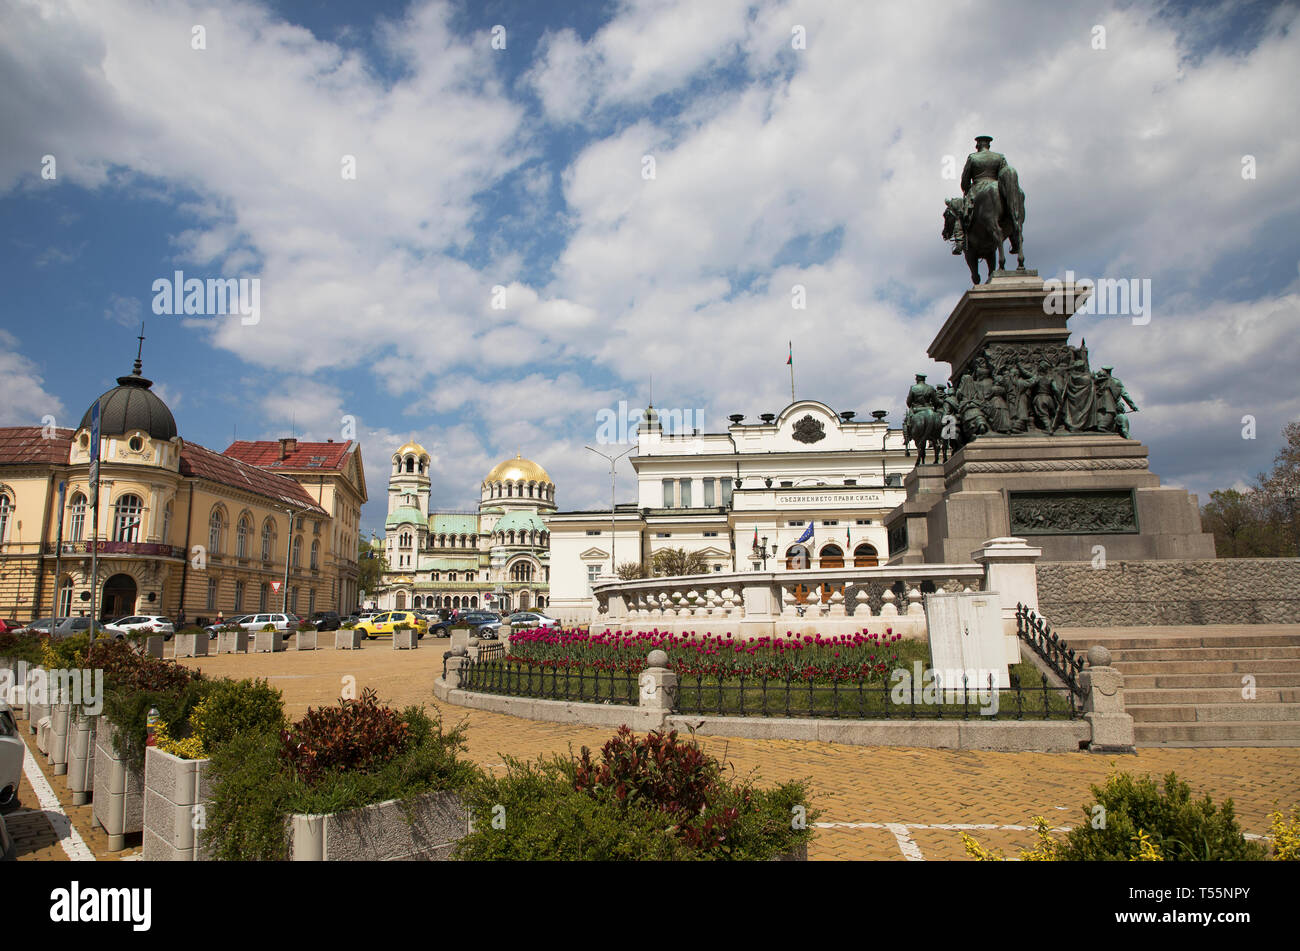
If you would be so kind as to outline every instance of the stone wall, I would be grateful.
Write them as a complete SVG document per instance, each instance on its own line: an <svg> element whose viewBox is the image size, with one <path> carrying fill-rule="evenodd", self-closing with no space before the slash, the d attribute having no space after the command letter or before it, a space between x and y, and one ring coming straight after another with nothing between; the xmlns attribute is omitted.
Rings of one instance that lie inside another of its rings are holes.
<svg viewBox="0 0 1300 951"><path fill-rule="evenodd" d="M1094 569L1090 562L1038 562L1037 569L1040 614L1055 627L1090 627L1156 625L1300 623L1300 558L1269 558L1265 559L1110 561L1104 569Z"/></svg>

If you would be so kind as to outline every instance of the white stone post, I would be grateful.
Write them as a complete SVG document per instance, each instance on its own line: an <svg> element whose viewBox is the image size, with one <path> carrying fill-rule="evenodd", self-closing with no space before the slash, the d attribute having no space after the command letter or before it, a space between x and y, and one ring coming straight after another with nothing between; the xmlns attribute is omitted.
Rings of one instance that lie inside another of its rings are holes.
<svg viewBox="0 0 1300 951"><path fill-rule="evenodd" d="M1123 674L1110 666L1111 656L1109 649L1095 644L1087 653L1089 666L1079 673L1079 681L1085 692L1084 717L1093 729L1089 751L1098 753L1135 752L1135 740L1132 716L1125 712L1123 701Z"/></svg>
<svg viewBox="0 0 1300 951"><path fill-rule="evenodd" d="M652 650L647 657L647 665L639 675L639 726L649 729L658 729L662 727L665 718L675 712L678 694L678 678L676 673L668 668L668 654L662 650Z"/></svg>
<svg viewBox="0 0 1300 951"><path fill-rule="evenodd" d="M1042 549L1031 546L1024 539L1013 537L1000 537L987 540L980 549L972 553L972 560L985 568L985 592L996 593L1000 597L1007 663L1014 664L1020 661L1020 651L1016 628L1016 610L1019 603L1035 612L1039 611L1036 569L1036 563L1042 554Z"/></svg>

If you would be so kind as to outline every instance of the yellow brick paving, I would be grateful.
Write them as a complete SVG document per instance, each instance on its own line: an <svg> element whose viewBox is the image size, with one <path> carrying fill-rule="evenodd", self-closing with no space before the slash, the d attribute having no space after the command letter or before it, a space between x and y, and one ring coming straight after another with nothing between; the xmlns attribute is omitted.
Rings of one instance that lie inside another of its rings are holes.
<svg viewBox="0 0 1300 951"><path fill-rule="evenodd" d="M866 748L814 742L708 737L700 741L734 773L766 784L807 777L821 824L808 853L813 860L904 860L896 834L883 828L849 828L853 824L991 824L1000 828L971 832L979 841L1011 853L1034 844L1033 830L1017 832L1003 826L1030 826L1034 815L1043 815L1055 828L1079 822L1091 783L1101 783L1112 768L1160 776L1174 769L1199 795L1207 792L1217 801L1231 795L1244 831L1266 834L1268 813L1278 804L1286 808L1300 802L1300 748L1142 749L1134 756L1108 756L1083 753L1007 753L899 748ZM465 722L470 758L485 768L501 772L503 755L526 758L602 745L611 730L547 723L438 703L430 691L448 641L425 639L417 652L393 651L388 641L367 642L362 650L230 655L181 661L213 676L264 677L284 692L288 714L301 717L308 706L334 702L350 676L358 690L373 686L384 701L400 706L417 702L439 711L448 723ZM906 832L925 860L966 859L957 830L911 828ZM72 807L62 779L45 771L76 827L98 857L128 857L106 853L106 836L89 825L89 807ZM19 858L59 858L57 845L47 845Z"/></svg>

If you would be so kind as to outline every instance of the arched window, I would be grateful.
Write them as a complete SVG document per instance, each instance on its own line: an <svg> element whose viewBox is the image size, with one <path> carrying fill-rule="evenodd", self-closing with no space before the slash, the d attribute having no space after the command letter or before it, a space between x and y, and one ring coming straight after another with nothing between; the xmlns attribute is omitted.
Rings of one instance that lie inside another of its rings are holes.
<svg viewBox="0 0 1300 951"><path fill-rule="evenodd" d="M209 526L209 541L208 546L210 555L221 553L224 522L223 512L219 506L211 511Z"/></svg>
<svg viewBox="0 0 1300 951"><path fill-rule="evenodd" d="M248 542L251 535L252 527L251 520L247 515L242 516L237 526L236 553L237 558L242 559L247 558L248 554ZM237 606L236 610L241 609ZM242 598L240 604L242 607Z"/></svg>
<svg viewBox="0 0 1300 951"><path fill-rule="evenodd" d="M824 568L844 568L843 550L837 545L833 544L828 544L823 546L819 553L819 567Z"/></svg>
<svg viewBox="0 0 1300 951"><path fill-rule="evenodd" d="M320 548L319 541L313 541L311 549L310 560L310 568L316 571L319 567L319 552Z"/></svg>
<svg viewBox="0 0 1300 951"><path fill-rule="evenodd" d="M292 567L297 570L300 566L301 560L302 541L302 536L294 536L292 544Z"/></svg>
<svg viewBox="0 0 1300 951"><path fill-rule="evenodd" d="M396 609L401 610L405 609L406 603L406 596L404 592L398 592L396 595L396 599L395 603Z"/></svg>
<svg viewBox="0 0 1300 951"><path fill-rule="evenodd" d="M478 608L478 601L477 596L472 596L470 599L470 608Z"/></svg>
<svg viewBox="0 0 1300 951"><path fill-rule="evenodd" d="M60 617L66 617L71 616L72 608L72 593L73 579L68 575L64 575L60 583L59 608L58 612Z"/></svg>
<svg viewBox="0 0 1300 951"><path fill-rule="evenodd" d="M160 540L162 544L169 544L171 522L173 513L173 503L170 501L164 505L162 530Z"/></svg>
<svg viewBox="0 0 1300 951"><path fill-rule="evenodd" d="M68 540L75 542L83 540L85 525L85 518L87 505L86 496L80 492L76 492L72 497L69 507L69 523Z"/></svg>
<svg viewBox="0 0 1300 951"><path fill-rule="evenodd" d="M139 538L139 532L142 515L142 500L137 496L129 494L119 498L114 507L114 517L113 540L120 542L137 542Z"/></svg>
<svg viewBox="0 0 1300 951"><path fill-rule="evenodd" d="M787 570L800 570L810 568L810 557L807 548L801 544L794 544L786 551L786 566Z"/></svg>
<svg viewBox="0 0 1300 951"><path fill-rule="evenodd" d="M267 518L264 522L261 534L261 560L270 562L273 543L274 531L271 519ZM262 610L266 610L263 606Z"/></svg>
<svg viewBox="0 0 1300 951"><path fill-rule="evenodd" d="M875 547L866 543L861 543L854 550L854 567L873 567L878 565L878 553Z"/></svg>
<svg viewBox="0 0 1300 951"><path fill-rule="evenodd" d="M457 572L453 571L449 573L448 578L449 582L457 582Z"/></svg>
<svg viewBox="0 0 1300 951"><path fill-rule="evenodd" d="M511 580L517 582L531 582L533 575L533 569L532 565L526 562L521 562L514 565L511 570Z"/></svg>

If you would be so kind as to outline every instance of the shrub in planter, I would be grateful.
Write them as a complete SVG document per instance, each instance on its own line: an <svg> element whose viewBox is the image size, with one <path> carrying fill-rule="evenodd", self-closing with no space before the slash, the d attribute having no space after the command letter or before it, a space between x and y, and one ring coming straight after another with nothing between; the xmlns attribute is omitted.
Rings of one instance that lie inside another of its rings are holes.
<svg viewBox="0 0 1300 951"><path fill-rule="evenodd" d="M807 844L816 814L809 806L805 784L793 781L766 791L724 778L721 765L692 742L679 739L675 731L638 738L625 725L604 747L597 762L585 746L576 760L557 757L533 765L509 759L505 778L487 777L470 794L469 805L476 829L460 842L456 857L474 860L606 860L773 859ZM504 806L509 835L493 825L494 808Z"/></svg>
<svg viewBox="0 0 1300 951"><path fill-rule="evenodd" d="M296 630L300 632L311 631L315 631L316 629L315 625L304 619L300 621L296 628Z"/></svg>
<svg viewBox="0 0 1300 951"><path fill-rule="evenodd" d="M42 646L46 639L34 634L24 634L12 632L2 632L0 636L0 657L9 658L15 661L25 661L29 666L40 664L42 660Z"/></svg>
<svg viewBox="0 0 1300 951"><path fill-rule="evenodd" d="M262 633L274 633L277 629L274 624L268 623L261 630Z"/></svg>
<svg viewBox="0 0 1300 951"><path fill-rule="evenodd" d="M184 759L203 758L241 733L278 732L285 726L282 693L264 680L234 680L225 678L206 683L203 699L195 704L182 731L176 737L161 723L156 744L166 752Z"/></svg>
<svg viewBox="0 0 1300 951"><path fill-rule="evenodd" d="M322 814L343 811L393 799L404 800L432 791L456 791L469 786L479 774L475 766L457 757L465 748L462 728L444 732L440 721L411 706L399 713L379 705L372 690L366 690L360 700L344 700L336 707L308 711L308 715L278 735L264 729L239 733L212 753L209 771L213 786L204 845L215 860L283 859L288 857L287 817L295 813Z"/></svg>

